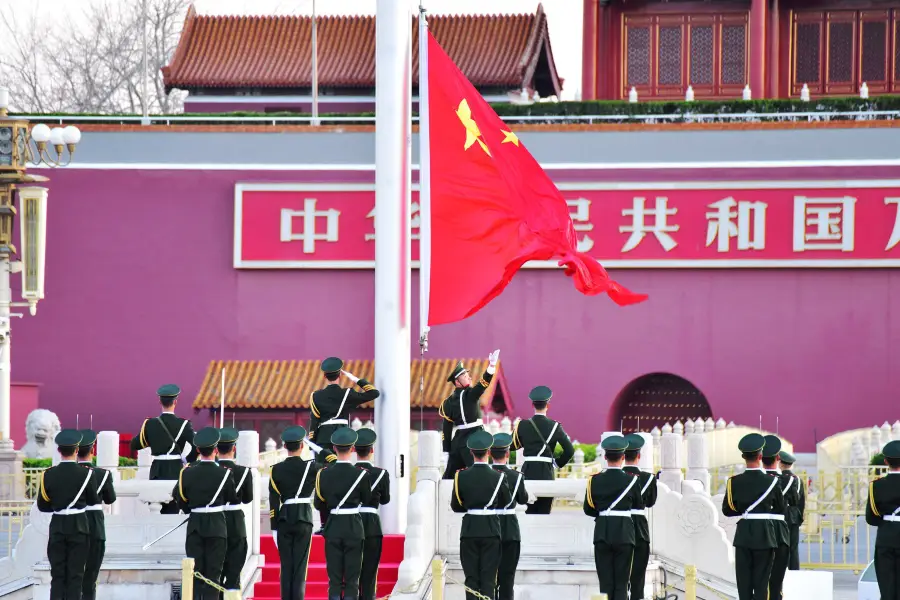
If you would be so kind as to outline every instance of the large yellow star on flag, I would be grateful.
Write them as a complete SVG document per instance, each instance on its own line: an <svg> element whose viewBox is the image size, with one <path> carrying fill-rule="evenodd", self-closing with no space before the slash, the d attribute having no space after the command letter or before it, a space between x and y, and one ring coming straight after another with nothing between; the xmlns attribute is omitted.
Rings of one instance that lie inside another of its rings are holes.
<svg viewBox="0 0 900 600"><path fill-rule="evenodd" d="M486 143L484 142L482 134L477 124L472 117L471 110L466 99L463 99L460 103L456 113L461 122L464 126L466 130L466 139L464 149L467 150L477 141L480 146L487 155L491 157L491 153Z"/></svg>
<svg viewBox="0 0 900 600"><path fill-rule="evenodd" d="M512 143L518 147L519 145L519 140L515 133L511 131L506 131L500 130L504 135L504 139L500 144L507 143Z"/></svg>

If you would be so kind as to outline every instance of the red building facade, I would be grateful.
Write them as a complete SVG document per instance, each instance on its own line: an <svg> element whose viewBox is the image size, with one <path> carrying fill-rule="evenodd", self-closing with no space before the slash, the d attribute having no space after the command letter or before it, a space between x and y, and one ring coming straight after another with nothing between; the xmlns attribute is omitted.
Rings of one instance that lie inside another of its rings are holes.
<svg viewBox="0 0 900 600"><path fill-rule="evenodd" d="M630 0L584 0L582 99L626 99L633 86L642 100L683 99L690 84L697 99L737 98L748 84L753 98L797 98L806 83L812 97L830 95L856 95L865 81L871 95L900 92L900 2L873 0L735 0L682 1Z"/></svg>

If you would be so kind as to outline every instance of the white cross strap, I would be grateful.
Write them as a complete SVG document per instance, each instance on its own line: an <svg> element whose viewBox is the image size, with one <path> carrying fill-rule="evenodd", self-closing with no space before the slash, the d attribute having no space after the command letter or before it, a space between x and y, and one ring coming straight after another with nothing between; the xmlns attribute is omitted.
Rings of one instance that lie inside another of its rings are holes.
<svg viewBox="0 0 900 600"><path fill-rule="evenodd" d="M647 491L654 480L655 479L652 474L651 475L647 480L643 486L641 490L641 495L643 496Z"/></svg>
<svg viewBox="0 0 900 600"><path fill-rule="evenodd" d="M508 509L506 510L513 509L513 511L516 504L516 496L522 480L523 476L520 472L517 476L517 479L514 488L512 492L512 499L509 504L504 508Z"/></svg>
<svg viewBox="0 0 900 600"><path fill-rule="evenodd" d="M626 497L632 488L637 482L637 477L632 477L630 482L616 500L611 503L608 509L604 511L600 511L600 515L607 516L622 516L613 513L623 512L630 517L631 515L630 510L626 511L619 511L613 510L618 504L621 501Z"/></svg>
<svg viewBox="0 0 900 600"><path fill-rule="evenodd" d="M340 419L342 412L350 392L350 388L346 388L343 398L336 414L333 420L336 419Z"/></svg>
<svg viewBox="0 0 900 600"><path fill-rule="evenodd" d="M68 505L65 510L67 511L72 510L75 505L81 497L91 479L93 472L91 469L87 469L88 474L81 487L78 492L74 498ZM63 514L65 513L57 512L57 514Z"/></svg>
<svg viewBox="0 0 900 600"><path fill-rule="evenodd" d="M371 487L372 490L375 490L386 472L386 470L381 470Z"/></svg>
<svg viewBox="0 0 900 600"><path fill-rule="evenodd" d="M183 420L180 428L176 436L174 437L173 442L170 448L166 454L171 455L175 451L177 444L178 440L181 436L188 422L187 420ZM163 424L164 428L165 426L164 422Z"/></svg>
<svg viewBox="0 0 900 600"><path fill-rule="evenodd" d="M235 489L236 496L242 486L249 471L249 468L245 468L245 469Z"/></svg>
<svg viewBox="0 0 900 600"><path fill-rule="evenodd" d="M307 478L310 468L312 461L308 461L303 475L300 484L294 497L295 500L299 498L305 482Z"/></svg>
<svg viewBox="0 0 900 600"><path fill-rule="evenodd" d="M465 393L464 389L460 394L459 401L459 405L461 414L461 418L464 426L468 425L465 414L463 399Z"/></svg>
<svg viewBox="0 0 900 600"><path fill-rule="evenodd" d="M743 514L742 517L747 518L749 513L751 513L755 508L760 505L770 493L774 489L778 482L777 478L773 477L773 481L764 494L761 496L753 503L748 508ZM750 517L753 518L759 518L757 517Z"/></svg>
<svg viewBox="0 0 900 600"><path fill-rule="evenodd" d="M367 474L366 470L361 470L361 472L342 499L338 504L336 508L331 511L331 514L342 514L336 511L343 510L343 506L349 498L352 493L361 481ZM358 510L354 509L358 514Z"/></svg>
<svg viewBox="0 0 900 600"><path fill-rule="evenodd" d="M499 478L497 484L489 501L484 508L486 510L491 509L493 504L502 485L505 479L505 475L503 473L499 473Z"/></svg>
<svg viewBox="0 0 900 600"><path fill-rule="evenodd" d="M794 483L795 478L792 474L789 478L787 485L782 489L782 495L785 496L788 492ZM799 478L796 478L798 481L799 483Z"/></svg>
<svg viewBox="0 0 900 600"><path fill-rule="evenodd" d="M549 441L552 440L556 430L557 430L559 424L558 422L554 422L553 426L546 440L542 440L543 444L538 456L542 456L547 449L549 444Z"/></svg>
<svg viewBox="0 0 900 600"><path fill-rule="evenodd" d="M231 470L225 469L225 475L219 485L215 493L210 501L206 506L207 509L211 508L214 503L217 499L223 488L228 478L231 474ZM210 512L209 510L204 512Z"/></svg>

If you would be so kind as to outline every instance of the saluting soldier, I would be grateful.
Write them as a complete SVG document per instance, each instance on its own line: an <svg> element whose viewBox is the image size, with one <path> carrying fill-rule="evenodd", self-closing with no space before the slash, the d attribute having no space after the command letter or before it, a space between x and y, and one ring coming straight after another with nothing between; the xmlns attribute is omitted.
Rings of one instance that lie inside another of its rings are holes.
<svg viewBox="0 0 900 600"><path fill-rule="evenodd" d="M90 528L89 545L86 561L82 592L82 600L93 600L96 596L96 585L105 552L106 533L105 528L105 516L103 510L103 504L112 504L117 500L113 482L113 477L108 470L93 466L94 445L97 437L96 432L87 429L79 431L82 437L78 449L78 463L92 469L93 484L97 491L97 502L86 506L86 512Z"/></svg>
<svg viewBox="0 0 900 600"><path fill-rule="evenodd" d="M498 510L500 521L501 554L498 572L496 596L497 600L514 600L515 575L520 555L521 538L516 508L518 504L528 504L529 495L523 482L524 476L508 466L509 455L512 438L509 434L494 434L490 453L494 469L506 476L506 485L510 490L511 502Z"/></svg>
<svg viewBox="0 0 900 600"><path fill-rule="evenodd" d="M177 385L169 384L160 387L157 392L162 410L161 414L154 418L144 420L139 435L133 438L130 445L132 452L150 447L153 458L149 476L149 480L177 480L185 460L190 463L196 460L197 452L195 448L186 453L185 448L195 436L191 422L176 416L174 412L177 404L177 399L181 390ZM162 504L161 514L175 514L179 513L177 501Z"/></svg>
<svg viewBox="0 0 900 600"><path fill-rule="evenodd" d="M228 590L240 592L240 575L247 557L248 546L245 520L242 505L253 502L253 479L249 468L235 464L236 443L239 436L238 431L232 428L222 428L220 432L220 438L217 446L218 464L232 472L232 481L235 487L235 500L225 505L225 515L227 534L226 552L223 566L221 586Z"/></svg>
<svg viewBox="0 0 900 600"><path fill-rule="evenodd" d="M560 424L547 416L548 408L553 393L548 386L537 386L529 394L536 414L529 420L517 422L513 436L513 449L524 449L524 462L521 468L526 480L555 480L555 468L562 468L573 458L575 450L568 436ZM526 509L527 514L550 514L553 501L553 497L540 497ZM559 458L553 458L557 445L562 446L562 453Z"/></svg>
<svg viewBox="0 0 900 600"><path fill-rule="evenodd" d="M78 600L82 595L86 561L90 544L90 525L85 508L98 502L97 490L92 470L76 462L76 455L82 436L78 430L64 429L54 438L62 460L58 465L49 468L41 475L37 504L39 511L53 513L50 524L47 551L51 575L50 600Z"/></svg>
<svg viewBox="0 0 900 600"><path fill-rule="evenodd" d="M357 431L358 438L355 444L355 449L357 456L356 466L368 472L371 489L370 501L360 506L360 511L365 533L360 581L360 600L374 600L376 596L377 574L382 551L383 536L378 507L390 502L390 480L387 470L373 466L374 446L377 437L376 432L368 428L362 428Z"/></svg>
<svg viewBox="0 0 900 600"><path fill-rule="evenodd" d="M305 596L305 584L313 529L312 506L312 495L315 489L316 477L321 465L314 460L305 460L302 456L307 431L299 425L285 428L281 438L289 457L273 466L269 482L270 523L274 539L279 552L281 565L281 599L286 600L303 600Z"/></svg>
<svg viewBox="0 0 900 600"><path fill-rule="evenodd" d="M900 596L900 529L900 441L891 441L884 447L882 453L890 470L888 474L870 483L868 500L866 504L866 523L877 528L874 562L875 571L882 600L897 600Z"/></svg>
<svg viewBox="0 0 900 600"><path fill-rule="evenodd" d="M791 454L783 450L779 454L780 463L782 468L782 474L790 476L790 481L787 485L786 492L783 488L788 514L787 519L790 537L790 552L788 564L788 570L800 570L799 553L799 538L800 528L804 520L806 493L806 484L800 478L792 472L792 468L797 459Z"/></svg>
<svg viewBox="0 0 900 600"><path fill-rule="evenodd" d="M224 511L226 505L236 502L234 483L231 471L215 462L216 447L220 437L219 430L208 426L195 435L193 446L200 455L199 463L184 467L172 492L182 510L190 515L187 526L185 545L186 556L195 560L195 570L212 582L220 582L226 553L228 532ZM218 591L199 579L195 584L195 596L200 600L218 600Z"/></svg>
<svg viewBox="0 0 900 600"><path fill-rule="evenodd" d="M722 505L723 515L731 517L741 517L737 524L734 538L736 581L740 600L769 600L769 582L773 566L775 550L778 545L777 521L784 521L784 499L778 488L779 480L765 473L761 466L762 454L766 441L762 434L752 433L740 439L738 446L746 465L745 472L729 477Z"/></svg>
<svg viewBox="0 0 900 600"><path fill-rule="evenodd" d="M480 398L490 385L499 359L499 350L495 350L488 357L489 364L485 372L477 383L473 385L471 375L459 361L446 380L454 386L454 391L442 403L439 409L440 416L444 419L442 431L442 448L447 457L446 469L442 479L452 479L458 470L474 464L467 446L467 438L478 431L483 431L483 425Z"/></svg>
<svg viewBox="0 0 900 600"><path fill-rule="evenodd" d="M774 554L772 572L770 576L769 593L769 600L779 600L782 596L783 581L787 570L790 552L790 536L788 524L788 518L787 501L783 490L790 484L785 485L785 478L778 469L779 454L781 450L781 440L776 436L767 434L764 438L765 442L762 461L763 467L767 474L778 479L777 492L783 496L784 511L783 512L785 519L773 522L775 528L778 544Z"/></svg>
<svg viewBox="0 0 900 600"><path fill-rule="evenodd" d="M612 436L601 442L608 468L588 479L583 507L584 514L595 518L594 534L593 538L595 563L601 594L605 593L612 600L627 600L635 542L635 527L631 511L643 508L639 477L623 471L624 454L628 446L626 439L620 436Z"/></svg>
<svg viewBox="0 0 900 600"><path fill-rule="evenodd" d="M453 475L454 481L450 507L456 513L464 513L460 533L460 558L466 586L490 598L495 594L500 561L501 534L499 509L507 507L512 499L505 474L494 471L488 463L488 452L493 444L493 435L483 430L479 430L467 436L466 443L472 458L472 466L459 470ZM476 596L467 590L466 595L467 600L475 600Z"/></svg>
<svg viewBox="0 0 900 600"><path fill-rule="evenodd" d="M310 399L310 416L309 439L324 448L315 457L320 464L336 461L337 457L334 453L331 439L334 432L341 428L349 427L349 412L360 405L375 400L380 396L380 392L369 382L343 370L344 363L339 357L329 357L322 361L321 366L326 382L325 388L312 392ZM342 374L354 384L361 388L362 392L340 386L339 379ZM324 528L328 518L328 510L320 510L321 527Z"/></svg>
<svg viewBox="0 0 900 600"><path fill-rule="evenodd" d="M337 460L317 473L315 503L317 508L330 510L330 516L324 527L326 565L329 579L329 600L359 600L359 584L365 534L359 507L371 504L371 484L366 470L351 463L352 449L357 440L357 433L349 427L341 427L332 434L331 442L337 454Z"/></svg>
<svg viewBox="0 0 900 600"><path fill-rule="evenodd" d="M640 470L639 464L641 457L641 450L645 443L645 439L637 434L630 434L624 437L628 445L625 452L625 462L624 471L638 477L643 508L635 508L631 510L635 531L635 546L630 581L630 600L644 600L646 571L649 562L650 546L649 527L647 517L647 509L652 508L655 504L658 492L656 480L652 473Z"/></svg>

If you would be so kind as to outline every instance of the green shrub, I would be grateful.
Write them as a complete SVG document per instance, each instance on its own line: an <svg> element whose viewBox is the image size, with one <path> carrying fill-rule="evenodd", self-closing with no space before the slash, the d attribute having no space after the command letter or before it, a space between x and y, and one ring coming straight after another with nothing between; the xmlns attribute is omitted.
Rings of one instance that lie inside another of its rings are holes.
<svg viewBox="0 0 900 600"><path fill-rule="evenodd" d="M23 468L28 469L44 469L49 468L52 464L52 459L37 459L25 458L23 461ZM127 457L123 457L119 456L118 467L132 467L137 466L137 460ZM93 458L92 464L96 465L96 457Z"/></svg>

